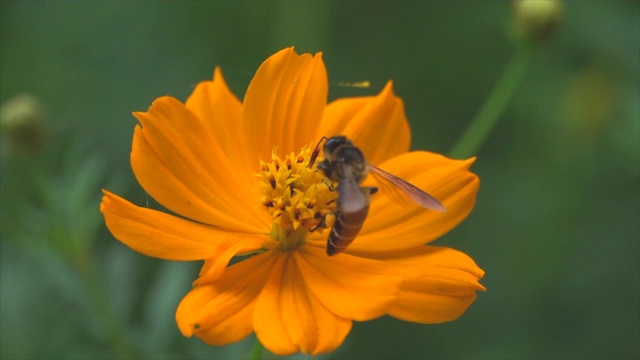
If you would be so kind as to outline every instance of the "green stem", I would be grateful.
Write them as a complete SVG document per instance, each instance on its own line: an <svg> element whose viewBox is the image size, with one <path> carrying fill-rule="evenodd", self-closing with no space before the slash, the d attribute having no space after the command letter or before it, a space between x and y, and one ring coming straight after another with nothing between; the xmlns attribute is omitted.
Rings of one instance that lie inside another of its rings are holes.
<svg viewBox="0 0 640 360"><path fill-rule="evenodd" d="M129 342L128 339L112 311L104 288L102 279L89 252L88 251L82 254L78 254L75 259L76 266L81 272L91 300L98 316L104 328L105 332L117 355L121 359L142 359L141 355L136 350Z"/></svg>
<svg viewBox="0 0 640 360"><path fill-rule="evenodd" d="M477 114L448 155L453 158L466 158L475 154L496 124L522 79L531 55L531 48L529 44L522 42L517 45L510 61L504 70L494 89Z"/></svg>
<svg viewBox="0 0 640 360"><path fill-rule="evenodd" d="M264 348L260 342L256 337L255 342L253 348L250 355L249 360L260 360L261 356L263 352Z"/></svg>

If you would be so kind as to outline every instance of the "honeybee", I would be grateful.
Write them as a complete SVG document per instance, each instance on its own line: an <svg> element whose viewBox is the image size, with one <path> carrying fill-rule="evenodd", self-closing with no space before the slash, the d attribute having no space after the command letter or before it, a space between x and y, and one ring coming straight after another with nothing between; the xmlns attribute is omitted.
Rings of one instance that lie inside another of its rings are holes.
<svg viewBox="0 0 640 360"><path fill-rule="evenodd" d="M322 137L311 156L309 166L312 166L319 153L319 148L322 142L326 140L323 147L324 159L317 166L324 174L326 178L337 184L338 197L334 223L327 240L327 254L331 256L344 251L353 241L360 231L368 214L370 203L370 196L378 191L378 187L361 187L360 185L370 172L380 187L398 200L415 203L425 208L437 211L444 212L445 208L438 200L410 183L367 162L362 153L346 136L335 136L330 138Z"/></svg>

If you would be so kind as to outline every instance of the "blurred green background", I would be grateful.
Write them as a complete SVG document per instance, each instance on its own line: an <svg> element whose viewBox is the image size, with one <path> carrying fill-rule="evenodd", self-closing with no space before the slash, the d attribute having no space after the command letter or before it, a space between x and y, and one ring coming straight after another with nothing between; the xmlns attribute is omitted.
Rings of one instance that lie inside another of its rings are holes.
<svg viewBox="0 0 640 360"><path fill-rule="evenodd" d="M4 359L114 358L177 359L246 359L254 339L221 348L208 347L197 339L182 338L174 322L175 308L197 275L200 263L167 262L140 256L115 240L106 230L98 208L103 186L139 204L153 202L135 182L128 159L135 120L131 111L145 111L156 97L169 94L184 100L199 81L211 78L215 66L220 65L232 90L241 98L258 64L280 48L295 45L298 52L324 52L330 80L330 98L375 94L392 78L396 93L403 98L413 133L413 148L448 153L485 100L514 52L510 1L387 1L247 2L1 1L0 6L0 101L5 112L20 94L30 94L34 119L42 119L46 132L22 149L8 142L11 135L4 128L1 167L0 357ZM475 210L463 224L437 242L467 252L487 271L483 282L488 289L459 321L438 325L419 325L386 318L356 324L341 349L322 358L358 359L467 358L638 358L640 354L640 164L640 3L636 1L566 1L563 24L551 42L536 48L520 85L496 129L478 152L474 168L482 183ZM370 90L339 86L339 82L372 81Z"/></svg>

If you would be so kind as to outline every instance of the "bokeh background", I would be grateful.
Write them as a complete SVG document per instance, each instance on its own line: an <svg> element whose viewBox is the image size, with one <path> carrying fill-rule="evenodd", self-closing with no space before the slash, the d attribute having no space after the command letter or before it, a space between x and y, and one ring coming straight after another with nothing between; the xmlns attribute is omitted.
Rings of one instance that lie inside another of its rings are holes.
<svg viewBox="0 0 640 360"><path fill-rule="evenodd" d="M174 322L175 308L197 275L200 263L167 262L140 256L115 240L105 228L98 207L103 187L141 204L155 204L135 182L128 159L135 120L130 112L146 110L156 97L169 94L184 100L199 81L211 78L215 66L220 65L232 90L241 98L258 64L280 48L295 45L298 52L323 52L330 79L330 98L376 94L388 79L393 79L396 93L403 98L413 132L413 148L448 153L490 93L514 51L510 1L383 1L251 2L1 1L0 6L0 99L4 113L23 110L23 118L38 120L24 143L4 127L1 168L0 295L0 355L1 359L122 358L161 359L246 359L254 339L217 349L181 336ZM469 253L486 272L486 291L458 321L437 325L410 324L387 317L357 324L341 348L322 359L505 358L638 358L640 354L640 211L640 3L636 1L565 1L564 20L554 38L535 49L521 83L492 134L478 152L474 169L482 183L476 207L468 220L437 242ZM369 89L341 86L341 82L371 81Z"/></svg>

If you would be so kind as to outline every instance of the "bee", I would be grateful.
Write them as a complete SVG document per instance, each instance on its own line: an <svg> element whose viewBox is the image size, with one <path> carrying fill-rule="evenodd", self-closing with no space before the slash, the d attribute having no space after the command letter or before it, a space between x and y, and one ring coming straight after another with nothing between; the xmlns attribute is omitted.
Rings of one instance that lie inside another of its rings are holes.
<svg viewBox="0 0 640 360"><path fill-rule="evenodd" d="M360 185L369 173L373 175L378 185L391 196L406 203L415 203L425 208L437 211L444 212L445 208L438 200L410 183L367 162L360 149L344 136L334 136L329 138L324 137L320 140L311 156L309 166L312 166L319 153L319 148L322 142L326 141L323 147L324 159L316 165L323 172L325 177L337 184L338 197L334 223L327 240L327 254L331 256L344 251L353 241L360 231L368 214L370 205L370 196L378 191L378 187L361 187Z"/></svg>

